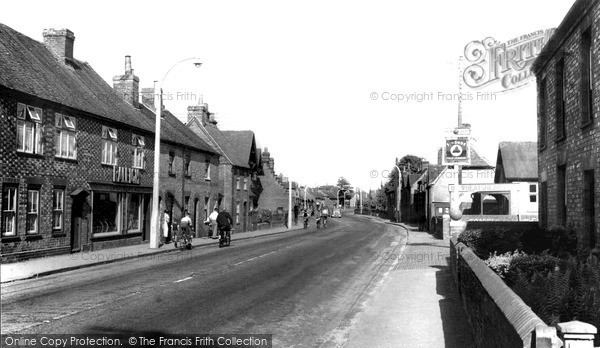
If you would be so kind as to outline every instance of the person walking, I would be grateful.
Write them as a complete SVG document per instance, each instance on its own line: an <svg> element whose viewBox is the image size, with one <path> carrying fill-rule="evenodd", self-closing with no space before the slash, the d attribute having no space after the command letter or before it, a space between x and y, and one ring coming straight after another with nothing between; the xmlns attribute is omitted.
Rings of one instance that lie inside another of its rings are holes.
<svg viewBox="0 0 600 348"><path fill-rule="evenodd" d="M180 232L182 236L185 235L189 236L191 238L192 221L189 213L186 209L184 212L184 216L181 218L180 223Z"/></svg>
<svg viewBox="0 0 600 348"><path fill-rule="evenodd" d="M170 218L169 214L167 209L165 209L163 216L163 225L162 244L164 244L168 243L169 232Z"/></svg>
<svg viewBox="0 0 600 348"><path fill-rule="evenodd" d="M217 222L217 218L219 214L218 209L216 206L213 211L209 216L209 223L211 231L211 236L208 236L214 239L218 238L218 234L217 227L218 226Z"/></svg>

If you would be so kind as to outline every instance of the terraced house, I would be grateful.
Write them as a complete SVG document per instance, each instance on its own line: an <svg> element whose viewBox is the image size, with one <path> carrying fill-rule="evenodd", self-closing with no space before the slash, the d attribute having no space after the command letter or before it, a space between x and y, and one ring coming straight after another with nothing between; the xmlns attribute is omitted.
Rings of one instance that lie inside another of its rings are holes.
<svg viewBox="0 0 600 348"><path fill-rule="evenodd" d="M596 256L600 256L600 188L598 184L600 180L600 0L577 0L567 14L533 65L533 70L537 78L538 102L538 168L540 184L540 225L545 226L561 225L576 231L579 249L591 250Z"/></svg>
<svg viewBox="0 0 600 348"><path fill-rule="evenodd" d="M0 23L0 133L1 249L3 261L141 243L149 240L154 159L154 110L138 101L139 80L133 73L130 57L126 57L124 75L114 76L114 90L86 63L73 57L75 35L67 29L43 31L44 44L32 39ZM202 220L209 201L217 196L219 155L169 112L165 110L161 130L161 211L167 209L176 220L185 208L192 212L196 224Z"/></svg>

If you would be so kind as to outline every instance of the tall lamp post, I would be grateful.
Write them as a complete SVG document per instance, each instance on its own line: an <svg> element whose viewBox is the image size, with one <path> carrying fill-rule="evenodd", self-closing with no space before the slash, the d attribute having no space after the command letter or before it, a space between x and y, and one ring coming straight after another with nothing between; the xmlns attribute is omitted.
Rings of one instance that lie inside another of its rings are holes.
<svg viewBox="0 0 600 348"><path fill-rule="evenodd" d="M150 229L150 248L158 248L159 246L160 217L159 210L159 187L160 179L159 175L160 171L160 138L162 111L162 86L167 76L175 66L187 61L194 61L194 66L198 68L202 65L198 57L190 57L174 64L165 74L159 84L158 93L155 92L155 105L157 105L155 114L156 118L155 123L155 135L154 158L154 169L152 205L152 209Z"/></svg>
<svg viewBox="0 0 600 348"><path fill-rule="evenodd" d="M394 165L395 167L398 171L398 184L396 202L397 218L397 222L400 222L401 216L401 171L399 167L395 164Z"/></svg>

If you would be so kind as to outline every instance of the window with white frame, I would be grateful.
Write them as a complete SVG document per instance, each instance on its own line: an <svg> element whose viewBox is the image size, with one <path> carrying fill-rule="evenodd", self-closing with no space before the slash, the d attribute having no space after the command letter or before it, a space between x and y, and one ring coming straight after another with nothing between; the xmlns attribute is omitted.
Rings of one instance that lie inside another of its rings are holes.
<svg viewBox="0 0 600 348"><path fill-rule="evenodd" d="M236 183L236 189L239 190L240 190L240 184L241 180L240 179L242 178L238 177L237 176Z"/></svg>
<svg viewBox="0 0 600 348"><path fill-rule="evenodd" d="M236 219L235 217L236 224L239 224L240 222L240 205L239 201L236 205Z"/></svg>
<svg viewBox="0 0 600 348"><path fill-rule="evenodd" d="M210 160L207 159L205 162L205 176L204 176L206 180L210 180L211 178L211 167Z"/></svg>
<svg viewBox="0 0 600 348"><path fill-rule="evenodd" d="M3 187L2 194L2 236L16 236L16 222L17 200L17 187Z"/></svg>
<svg viewBox="0 0 600 348"><path fill-rule="evenodd" d="M27 221L26 219L27 224L26 228L27 234L38 234L39 216L39 189L28 189L27 204Z"/></svg>
<svg viewBox="0 0 600 348"><path fill-rule="evenodd" d="M243 189L247 191L248 189L248 178L246 177L244 178Z"/></svg>
<svg viewBox="0 0 600 348"><path fill-rule="evenodd" d="M65 193L64 189L55 188L53 191L53 210L52 221L53 231L62 231L63 227L64 207L64 201Z"/></svg>
<svg viewBox="0 0 600 348"><path fill-rule="evenodd" d="M134 146L133 159L133 168L145 169L145 155L144 151L145 145L145 137L134 134L132 136L132 145Z"/></svg>
<svg viewBox="0 0 600 348"><path fill-rule="evenodd" d="M530 184L529 186L529 190L530 202L532 203L536 203L537 201L537 193L538 195L537 188L537 184Z"/></svg>
<svg viewBox="0 0 600 348"><path fill-rule="evenodd" d="M102 129L102 157L101 162L102 164L115 165L117 164L117 130L109 127L103 126Z"/></svg>
<svg viewBox="0 0 600 348"><path fill-rule="evenodd" d="M18 103L17 108L17 151L32 154L42 154L43 149L42 142L42 109L20 103Z"/></svg>
<svg viewBox="0 0 600 348"><path fill-rule="evenodd" d="M56 112L55 117L55 127L56 131L55 144L55 156L58 157L70 159L76 159L77 157L76 137L77 127L77 120L73 117L67 116Z"/></svg>

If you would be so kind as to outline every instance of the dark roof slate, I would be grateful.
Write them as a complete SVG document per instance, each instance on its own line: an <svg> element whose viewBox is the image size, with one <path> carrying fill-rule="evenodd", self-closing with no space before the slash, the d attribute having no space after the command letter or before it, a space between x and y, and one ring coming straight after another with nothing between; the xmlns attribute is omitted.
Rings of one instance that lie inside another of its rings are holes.
<svg viewBox="0 0 600 348"><path fill-rule="evenodd" d="M144 107L137 109L123 100L114 91L93 69L88 63L74 59L61 59L48 50L45 45L22 34L5 25L0 22L0 66L2 70L0 77L0 85L81 111L98 116L102 118L154 134L154 113ZM214 153L214 151L176 118L166 111L165 121L161 123L161 136L163 140L208 152Z"/></svg>
<svg viewBox="0 0 600 348"><path fill-rule="evenodd" d="M498 173L498 169L502 166L505 178L510 181L519 180L537 180L538 176L537 142L502 142L499 144L496 168Z"/></svg>

